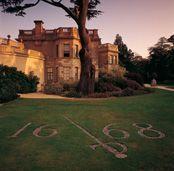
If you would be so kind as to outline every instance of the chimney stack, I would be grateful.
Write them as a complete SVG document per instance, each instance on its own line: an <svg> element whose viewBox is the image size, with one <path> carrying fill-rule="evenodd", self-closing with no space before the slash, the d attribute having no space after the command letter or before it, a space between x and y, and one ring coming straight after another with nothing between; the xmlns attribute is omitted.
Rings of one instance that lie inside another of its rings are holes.
<svg viewBox="0 0 174 171"><path fill-rule="evenodd" d="M36 20L34 21L35 25L35 35L41 35L43 31L43 26L44 22L41 20Z"/></svg>

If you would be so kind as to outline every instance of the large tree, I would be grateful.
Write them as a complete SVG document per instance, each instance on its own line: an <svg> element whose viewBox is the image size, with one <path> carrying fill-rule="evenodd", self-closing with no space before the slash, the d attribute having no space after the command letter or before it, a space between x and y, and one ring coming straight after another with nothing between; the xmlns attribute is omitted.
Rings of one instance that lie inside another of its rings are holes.
<svg viewBox="0 0 174 171"><path fill-rule="evenodd" d="M102 12L96 9L96 8L99 3L100 5L100 0L69 0L68 4L69 3L72 4L72 7L67 6L67 0L66 3L62 0L30 0L32 1L24 0L0 0L0 4L3 8L3 12L11 13L15 13L16 15L23 16L26 14L25 11L27 9L36 6L38 6L40 2L44 2L55 7L63 9L66 13L68 17L72 18L75 22L77 24L81 43L82 47L79 53L81 64L81 74L79 83L78 88L78 90L84 94L89 94L94 92L95 72L95 67L92 63L92 59L90 55L90 38L88 32L86 28L86 19L90 19L95 17L101 13Z"/></svg>
<svg viewBox="0 0 174 171"><path fill-rule="evenodd" d="M119 62L121 66L125 67L127 71L133 72L134 70L134 66L132 62L132 60L134 56L134 54L131 49L128 49L127 45L123 42L122 37L118 34L117 34L115 39L114 44L118 46L119 56Z"/></svg>
<svg viewBox="0 0 174 171"><path fill-rule="evenodd" d="M155 72L159 81L163 81L169 79L173 79L174 77L173 60L174 62L174 46L170 43L168 39L164 37L161 37L157 43L154 46L149 48L149 72L150 72L152 76Z"/></svg>
<svg viewBox="0 0 174 171"><path fill-rule="evenodd" d="M174 46L174 35L173 35L167 40L172 43L173 43Z"/></svg>

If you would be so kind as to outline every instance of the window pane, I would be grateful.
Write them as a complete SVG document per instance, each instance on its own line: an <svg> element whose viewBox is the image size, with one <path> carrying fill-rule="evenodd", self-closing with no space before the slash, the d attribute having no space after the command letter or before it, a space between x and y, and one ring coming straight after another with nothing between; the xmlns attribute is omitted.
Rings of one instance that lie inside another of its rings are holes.
<svg viewBox="0 0 174 171"><path fill-rule="evenodd" d="M113 56L113 64L117 63L116 62L115 60L116 60L115 56Z"/></svg>
<svg viewBox="0 0 174 171"><path fill-rule="evenodd" d="M109 64L112 64L112 56L109 56Z"/></svg>
<svg viewBox="0 0 174 171"><path fill-rule="evenodd" d="M77 57L78 59L79 55L78 45L75 45L75 51L74 49L75 57Z"/></svg>
<svg viewBox="0 0 174 171"><path fill-rule="evenodd" d="M52 81L53 79L53 68L47 68L47 79L48 81Z"/></svg>
<svg viewBox="0 0 174 171"><path fill-rule="evenodd" d="M70 57L70 45L68 44L64 44L64 57Z"/></svg>
<svg viewBox="0 0 174 171"><path fill-rule="evenodd" d="M69 51L70 49L70 45L68 44L64 44L64 51Z"/></svg>
<svg viewBox="0 0 174 171"><path fill-rule="evenodd" d="M70 79L70 67L64 67L64 80L67 81Z"/></svg>
<svg viewBox="0 0 174 171"><path fill-rule="evenodd" d="M56 55L58 58L59 54L59 45L56 45Z"/></svg>
<svg viewBox="0 0 174 171"><path fill-rule="evenodd" d="M75 80L78 80L78 74L79 70L78 72L78 67L75 67Z"/></svg>

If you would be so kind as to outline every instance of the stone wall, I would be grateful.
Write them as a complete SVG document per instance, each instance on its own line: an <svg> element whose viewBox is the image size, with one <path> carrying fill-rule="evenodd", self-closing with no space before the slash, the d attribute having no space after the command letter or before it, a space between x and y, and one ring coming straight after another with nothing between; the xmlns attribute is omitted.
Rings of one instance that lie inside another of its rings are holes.
<svg viewBox="0 0 174 171"><path fill-rule="evenodd" d="M32 50L30 50L24 49L24 45L15 41L4 39L1 38L0 41L0 64L6 65L12 67L16 67L17 69L18 70L24 72L25 74L29 74L32 70L36 76L37 75L40 79L40 83L38 86L38 90L41 90L44 83L44 59L42 53Z"/></svg>
<svg viewBox="0 0 174 171"><path fill-rule="evenodd" d="M118 51L118 47L112 44L106 43L108 44L103 44L99 46L99 66L100 70L104 70L108 72L110 72L117 67L118 64L119 66Z"/></svg>

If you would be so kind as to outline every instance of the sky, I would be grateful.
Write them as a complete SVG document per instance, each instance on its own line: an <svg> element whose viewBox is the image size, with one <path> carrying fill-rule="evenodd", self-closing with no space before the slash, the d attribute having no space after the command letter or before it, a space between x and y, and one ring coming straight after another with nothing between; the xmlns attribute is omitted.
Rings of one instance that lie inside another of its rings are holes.
<svg viewBox="0 0 174 171"><path fill-rule="evenodd" d="M94 28L99 29L99 35L102 39L102 43L113 43L115 38L116 34L120 34L127 45L130 49L144 57L148 57L148 48L152 46L157 42L160 37L169 37L174 34L174 22L173 18L174 14L174 0L101 0L101 4L97 8L104 12L103 14L87 22L87 28ZM65 12L59 8L53 7L42 2L37 6L30 9L26 10L27 14L25 17L17 17L12 14L8 14L0 13L0 37L6 37L9 33L13 39L17 38L18 36L19 29L33 29L34 25L33 20L43 20L45 29L54 29L60 27L72 27L76 26L73 20L65 16ZM66 2L69 0L62 0Z"/></svg>

